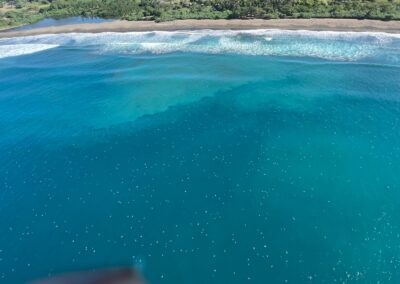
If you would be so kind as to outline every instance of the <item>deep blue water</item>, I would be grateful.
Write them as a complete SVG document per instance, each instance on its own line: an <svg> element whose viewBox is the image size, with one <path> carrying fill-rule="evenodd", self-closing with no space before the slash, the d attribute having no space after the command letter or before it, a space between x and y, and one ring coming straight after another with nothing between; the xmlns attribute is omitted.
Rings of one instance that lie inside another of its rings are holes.
<svg viewBox="0 0 400 284"><path fill-rule="evenodd" d="M268 31L240 32L221 32L201 31L82 35L52 35L0 40L0 283L21 283L48 275L78 270L124 265L137 265L151 283L232 283L400 283L400 37L395 35L373 34Z"/></svg>
<svg viewBox="0 0 400 284"><path fill-rule="evenodd" d="M59 18L61 19L51 18L47 18L39 21L35 23L18 27L11 29L13 31L20 31L33 29L37 28L41 28L55 26L59 26L75 24L90 23L95 23L110 22L114 20L112 19L107 19L95 17L89 17L91 18L76 16L78 17Z"/></svg>

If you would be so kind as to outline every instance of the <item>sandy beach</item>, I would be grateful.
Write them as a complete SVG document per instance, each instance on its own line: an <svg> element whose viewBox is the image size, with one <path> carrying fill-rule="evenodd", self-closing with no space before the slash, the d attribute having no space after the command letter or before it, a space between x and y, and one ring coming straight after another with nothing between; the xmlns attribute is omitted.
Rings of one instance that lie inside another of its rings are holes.
<svg viewBox="0 0 400 284"><path fill-rule="evenodd" d="M345 31L368 32L377 32L400 33L400 21L359 20L353 19L277 19L271 20L253 19L251 20L180 20L158 23L151 21L127 21L117 20L112 22L102 23L78 24L49 27L20 31L4 31L0 32L0 38L26 36L44 34L71 33L89 33L112 32L149 31L158 30L158 31L181 30L208 29L234 29L238 30L245 29L277 29L300 30L329 31Z"/></svg>

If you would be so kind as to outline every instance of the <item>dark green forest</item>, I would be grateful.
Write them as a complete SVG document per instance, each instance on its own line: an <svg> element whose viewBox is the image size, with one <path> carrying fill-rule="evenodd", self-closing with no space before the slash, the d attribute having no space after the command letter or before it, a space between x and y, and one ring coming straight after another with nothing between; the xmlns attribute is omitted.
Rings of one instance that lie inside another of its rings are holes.
<svg viewBox="0 0 400 284"><path fill-rule="evenodd" d="M176 19L244 19L259 18L263 19L286 18L348 18L394 20L400 20L400 0L29 0L0 0L0 28L6 28L34 22L47 17L60 18L74 16L114 18L129 20L145 20L166 21Z"/></svg>

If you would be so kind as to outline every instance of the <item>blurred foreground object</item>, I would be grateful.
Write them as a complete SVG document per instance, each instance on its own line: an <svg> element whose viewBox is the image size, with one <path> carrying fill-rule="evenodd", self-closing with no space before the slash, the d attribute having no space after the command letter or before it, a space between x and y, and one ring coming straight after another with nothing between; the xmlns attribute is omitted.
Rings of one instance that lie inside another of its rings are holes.
<svg viewBox="0 0 400 284"><path fill-rule="evenodd" d="M115 269L109 269L99 270L87 272L82 272L70 273L36 281L30 283L33 284L145 284L144 280L138 271L132 268L117 268Z"/></svg>

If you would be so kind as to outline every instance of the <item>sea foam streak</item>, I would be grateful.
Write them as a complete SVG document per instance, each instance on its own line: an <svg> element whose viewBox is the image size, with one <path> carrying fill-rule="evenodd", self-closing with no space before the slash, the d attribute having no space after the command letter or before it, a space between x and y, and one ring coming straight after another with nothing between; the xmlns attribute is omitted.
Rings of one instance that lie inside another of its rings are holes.
<svg viewBox="0 0 400 284"><path fill-rule="evenodd" d="M57 47L59 46L56 44L31 44L27 43L29 44L11 44L1 45L0 43L0 58L4 58L23 55L30 54L46 50Z"/></svg>
<svg viewBox="0 0 400 284"><path fill-rule="evenodd" d="M400 35L383 33L331 32L275 30L263 30L234 31L230 30L220 31L210 30L188 31L168 31L146 32L83 34L79 33L33 36L0 40L0 44L33 44L60 45L84 47L99 53L136 54L147 53L160 54L176 52L191 52L216 54L227 53L264 56L282 56L313 57L331 60L352 61L379 56L383 49L400 50ZM390 63L400 62L397 51L397 55L390 57Z"/></svg>

